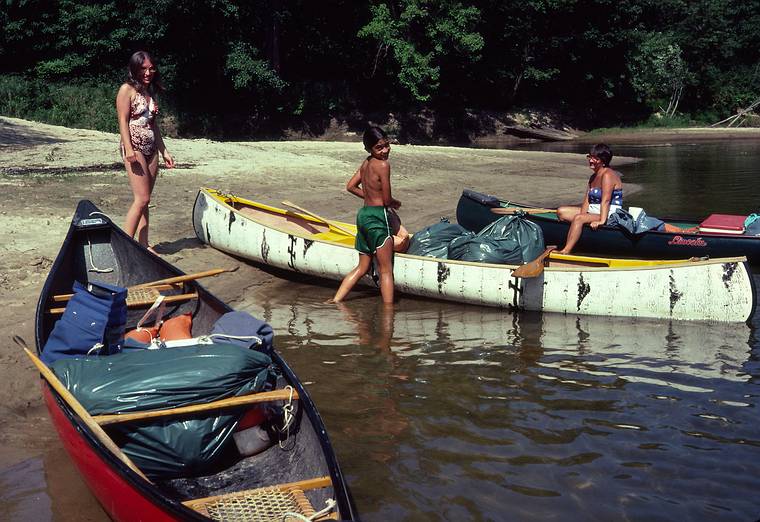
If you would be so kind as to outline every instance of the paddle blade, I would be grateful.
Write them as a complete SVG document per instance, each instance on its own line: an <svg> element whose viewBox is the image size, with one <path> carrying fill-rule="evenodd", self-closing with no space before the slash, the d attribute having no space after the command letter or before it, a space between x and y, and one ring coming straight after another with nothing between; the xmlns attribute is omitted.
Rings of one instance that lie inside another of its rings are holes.
<svg viewBox="0 0 760 522"><path fill-rule="evenodd" d="M554 250L556 250L557 246L550 246L545 249L545 251L535 259L516 268L512 273L513 277L531 278L540 276L544 270L544 261L550 254Z"/></svg>

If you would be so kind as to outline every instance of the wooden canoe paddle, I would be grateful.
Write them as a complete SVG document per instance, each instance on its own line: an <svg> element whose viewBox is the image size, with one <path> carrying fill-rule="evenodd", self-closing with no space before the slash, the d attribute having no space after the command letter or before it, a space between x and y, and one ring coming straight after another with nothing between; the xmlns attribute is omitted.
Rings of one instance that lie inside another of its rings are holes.
<svg viewBox="0 0 760 522"><path fill-rule="evenodd" d="M216 275L227 272L235 272L238 268L237 266L233 268L220 268L192 274L187 274L185 275L172 277L151 282L139 284L129 288L141 288L151 286L180 283L194 280L206 277L216 276Z"/></svg>
<svg viewBox="0 0 760 522"><path fill-rule="evenodd" d="M532 208L510 207L494 207L496 208L491 208L491 212L497 214L503 214L510 215L515 214L521 212L528 214L555 213L556 213L556 209L542 208Z"/></svg>
<svg viewBox="0 0 760 522"><path fill-rule="evenodd" d="M244 405L278 401L299 400L298 393L291 389L284 388L266 392L262 392L229 398L207 403L172 408L164 410L154 410L115 414L105 414L92 417L98 425L108 425L118 423L134 422L163 417L190 415L202 412L239 407Z"/></svg>
<svg viewBox="0 0 760 522"><path fill-rule="evenodd" d="M343 233L352 237L355 237L355 233L333 222L327 220L321 217L316 214L296 205L291 202L286 200L287 201L281 201L283 205L293 208L325 224L330 228L333 228Z"/></svg>
<svg viewBox="0 0 760 522"><path fill-rule="evenodd" d="M16 334L13 338L15 342L22 347L40 373L50 385L82 420L96 438L117 458L139 476L148 482L151 482L144 474L114 442L102 428L95 422L90 414L49 368L34 354L28 348L24 340Z"/></svg>
<svg viewBox="0 0 760 522"><path fill-rule="evenodd" d="M544 270L544 261L547 256L549 256L552 251L556 250L557 246L548 246L543 253L533 260L520 266L513 271L511 275L514 277L531 278L540 276Z"/></svg>

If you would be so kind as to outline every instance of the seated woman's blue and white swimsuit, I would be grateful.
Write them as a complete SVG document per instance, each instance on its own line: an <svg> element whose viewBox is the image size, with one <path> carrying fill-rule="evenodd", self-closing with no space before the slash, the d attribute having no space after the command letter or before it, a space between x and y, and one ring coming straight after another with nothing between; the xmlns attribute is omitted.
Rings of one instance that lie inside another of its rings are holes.
<svg viewBox="0 0 760 522"><path fill-rule="evenodd" d="M589 190L588 195L589 206L588 209L588 213L601 214L601 207L602 189L595 187ZM622 208L623 200L623 193L622 189L615 189L612 191L609 209L607 217L612 214L618 209Z"/></svg>

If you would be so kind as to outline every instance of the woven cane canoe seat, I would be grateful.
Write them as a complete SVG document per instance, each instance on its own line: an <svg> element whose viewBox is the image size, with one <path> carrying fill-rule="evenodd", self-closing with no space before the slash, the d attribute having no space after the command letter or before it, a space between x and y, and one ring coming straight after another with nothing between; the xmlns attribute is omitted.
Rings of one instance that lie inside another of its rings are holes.
<svg viewBox="0 0 760 522"><path fill-rule="evenodd" d="M289 513L296 513L304 517L312 517L316 512L302 489L309 489L313 487L324 487L324 483L330 479L326 477L315 481L307 481L303 483L304 488L294 485L295 483L271 486L210 497L185 501L184 505L213 520L235 522L241 521L254 522L282 522L285 515ZM320 517L316 520L336 519L337 514L333 512L328 515ZM285 518L285 522L299 520L295 517Z"/></svg>

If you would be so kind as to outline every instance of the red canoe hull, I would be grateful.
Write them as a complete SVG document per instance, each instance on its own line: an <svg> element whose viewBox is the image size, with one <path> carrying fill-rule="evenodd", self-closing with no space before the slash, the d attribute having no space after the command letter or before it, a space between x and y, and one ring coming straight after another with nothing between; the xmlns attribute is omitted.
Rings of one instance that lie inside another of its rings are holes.
<svg viewBox="0 0 760 522"><path fill-rule="evenodd" d="M73 423L51 392L49 385L42 383L43 396L54 425L66 450L90 489L108 515L115 521L170 521L187 519L159 506L156 499L152 500L147 492L134 485L128 477L115 467L114 463L91 443L89 435L81 428ZM184 509L178 504L177 509Z"/></svg>

